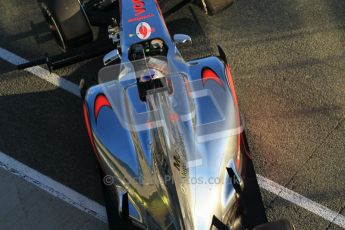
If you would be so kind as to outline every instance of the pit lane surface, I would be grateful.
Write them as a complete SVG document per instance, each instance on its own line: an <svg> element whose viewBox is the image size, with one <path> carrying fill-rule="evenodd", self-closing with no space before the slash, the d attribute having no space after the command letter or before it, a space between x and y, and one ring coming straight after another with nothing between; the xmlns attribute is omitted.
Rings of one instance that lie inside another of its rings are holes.
<svg viewBox="0 0 345 230"><path fill-rule="evenodd" d="M325 1L319 0L272 1L238 0L234 5L219 15L207 18L196 6L192 12L188 6L166 18L171 31L190 34L193 38L193 44L190 48L182 47L183 53L187 59L199 57L216 51L216 44L222 45L229 57L241 109L246 121L246 128L257 173L345 216L345 158L344 154L345 144L345 50L345 2L340 0ZM96 201L103 203L101 186L95 161L90 149L82 119L81 103L79 98L27 72L14 70L14 66L0 59L0 151L5 153L34 169ZM48 33L35 1L3 0L0 4L0 32L0 46L28 59L59 52ZM269 219L274 220L287 217L299 229L337 229L341 227L262 189L264 202ZM98 69L102 66L100 61L96 59L89 62L76 65L55 72L59 75L77 84L81 77L95 83Z"/></svg>

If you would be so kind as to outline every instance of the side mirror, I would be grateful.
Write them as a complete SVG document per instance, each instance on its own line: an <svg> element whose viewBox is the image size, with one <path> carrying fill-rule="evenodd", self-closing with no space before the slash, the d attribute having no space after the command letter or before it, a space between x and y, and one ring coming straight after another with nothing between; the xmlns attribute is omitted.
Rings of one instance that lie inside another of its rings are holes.
<svg viewBox="0 0 345 230"><path fill-rule="evenodd" d="M111 51L105 55L103 59L103 63L105 66L110 64L121 59L121 55L120 55L118 50L116 49L112 51Z"/></svg>
<svg viewBox="0 0 345 230"><path fill-rule="evenodd" d="M188 43L192 43L192 40L190 36L183 34L175 34L173 38L175 42L175 43L180 44Z"/></svg>

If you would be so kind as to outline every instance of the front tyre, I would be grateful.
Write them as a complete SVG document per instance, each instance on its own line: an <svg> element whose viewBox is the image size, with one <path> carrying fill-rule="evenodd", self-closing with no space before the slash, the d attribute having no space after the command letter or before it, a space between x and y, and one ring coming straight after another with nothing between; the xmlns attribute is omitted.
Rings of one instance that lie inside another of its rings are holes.
<svg viewBox="0 0 345 230"><path fill-rule="evenodd" d="M235 1L233 0L200 0L202 6L204 10L207 14L213 15L221 11L232 4Z"/></svg>
<svg viewBox="0 0 345 230"><path fill-rule="evenodd" d="M49 25L49 27L54 36L56 40L58 45L65 51L71 48L77 47L89 42L93 41L93 36L90 24L86 14L82 6L78 0L42 0L38 2L45 18Z"/></svg>

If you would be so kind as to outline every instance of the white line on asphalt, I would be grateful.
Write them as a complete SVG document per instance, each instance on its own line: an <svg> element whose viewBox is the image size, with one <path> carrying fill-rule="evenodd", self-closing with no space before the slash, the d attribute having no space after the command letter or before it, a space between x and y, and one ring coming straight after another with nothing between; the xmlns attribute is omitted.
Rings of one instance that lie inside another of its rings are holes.
<svg viewBox="0 0 345 230"><path fill-rule="evenodd" d="M345 217L337 212L331 210L326 207L311 200L299 194L280 185L260 175L257 175L258 182L261 188L262 188L288 201L313 213L345 229Z"/></svg>
<svg viewBox="0 0 345 230"><path fill-rule="evenodd" d="M79 88L79 86L67 80L62 78L56 74L55 73L51 73L47 70L41 67L37 66L38 67L33 67L25 69L25 71L29 72L42 79L49 82L54 85L63 89L79 97L80 97ZM1 48L0 49L0 58L14 65L17 65L22 64L27 62L29 61L5 49Z"/></svg>
<svg viewBox="0 0 345 230"><path fill-rule="evenodd" d="M61 184L44 175L33 169L32 169L1 152L0 153L0 168L1 168L11 173L16 175L21 178L45 191L59 199L71 205L80 210L93 216L103 222L107 224L107 216L105 207L94 201Z"/></svg>
<svg viewBox="0 0 345 230"><path fill-rule="evenodd" d="M18 170L24 173L13 173L24 178L32 178L31 173L34 175L39 175L38 178L44 178L43 181L32 179L26 180L49 192L53 191L55 196L69 203L83 211L87 212L105 222L107 221L106 216L105 208L97 203L91 200L61 184L60 184L30 168L18 162L15 164L20 166ZM344 216L301 195L278 184L258 174L257 176L260 187L288 201L313 213L341 227L345 228L345 218ZM77 85L54 74L40 67L32 67L25 70L75 95L79 96L79 90ZM0 48L0 58L1 58L15 65L26 62L26 60L7 50ZM11 159L11 162L16 162L15 160L5 155L0 152L0 167L2 167L3 163L2 159ZM22 166L25 170L20 170ZM63 191L68 191L67 193L63 193Z"/></svg>

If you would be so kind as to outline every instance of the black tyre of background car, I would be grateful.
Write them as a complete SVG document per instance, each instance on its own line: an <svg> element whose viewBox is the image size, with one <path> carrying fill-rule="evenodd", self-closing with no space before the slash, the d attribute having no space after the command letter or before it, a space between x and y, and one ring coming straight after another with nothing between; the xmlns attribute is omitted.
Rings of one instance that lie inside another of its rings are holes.
<svg viewBox="0 0 345 230"><path fill-rule="evenodd" d="M58 44L63 50L67 50L84 44L93 41L93 36L90 24L86 14L83 8L78 0L46 0L39 3L41 7L43 13L56 40Z"/></svg>
<svg viewBox="0 0 345 230"><path fill-rule="evenodd" d="M207 14L213 15L219 12L229 6L235 1L233 0L200 0L203 7Z"/></svg>

